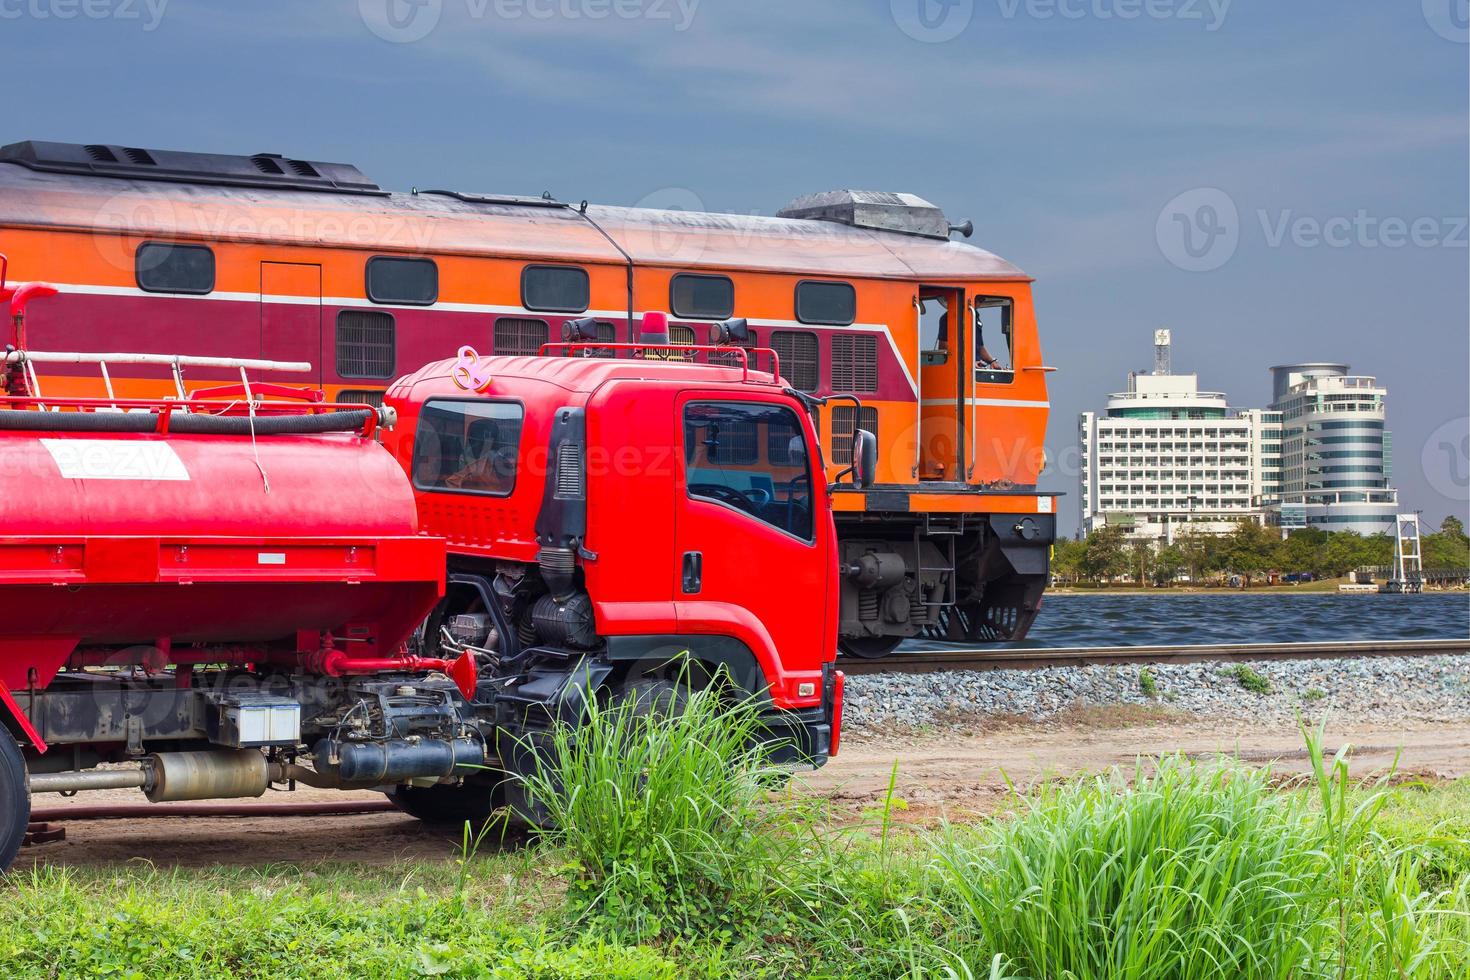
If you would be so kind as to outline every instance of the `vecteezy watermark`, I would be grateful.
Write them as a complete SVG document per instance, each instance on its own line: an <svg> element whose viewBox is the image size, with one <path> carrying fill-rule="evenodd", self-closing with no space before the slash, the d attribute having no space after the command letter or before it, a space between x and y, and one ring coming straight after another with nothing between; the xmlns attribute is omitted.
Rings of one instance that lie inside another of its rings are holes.
<svg viewBox="0 0 1470 980"><path fill-rule="evenodd" d="M1446 498L1457 501L1470 501L1470 417L1461 417L1444 423L1434 430L1427 439L1421 452L1421 462L1425 476L1431 488Z"/></svg>
<svg viewBox="0 0 1470 980"><path fill-rule="evenodd" d="M1234 255L1240 243L1241 226L1238 209L1230 195L1218 188L1197 188L1176 196L1161 210L1156 223L1156 241L1163 255L1176 267L1189 272L1207 272L1222 268Z"/></svg>
<svg viewBox="0 0 1470 980"><path fill-rule="evenodd" d="M701 0L449 0L450 6L460 9L470 21L564 20L569 21L640 20L669 23L676 33L690 29ZM394 43L412 43L428 37L439 25L445 13L446 0L358 0L360 17L371 32L382 39Z"/></svg>
<svg viewBox="0 0 1470 980"><path fill-rule="evenodd" d="M1223 26L1234 0L995 0L1002 17L1009 21L1021 16L1036 20L1080 20L1089 19L1101 21L1166 20L1201 23L1207 32L1216 32Z"/></svg>
<svg viewBox="0 0 1470 980"><path fill-rule="evenodd" d="M1422 0L1422 9L1426 21L1433 30L1442 37L1453 42L1470 45L1470 0Z"/></svg>
<svg viewBox="0 0 1470 980"><path fill-rule="evenodd" d="M1063 20L1133 21L1142 19L1199 22L1207 32L1219 31L1228 16L1233 0L992 0L1001 19L1008 20L1023 18L1040 21ZM891 16L900 30L915 40L927 43L941 43L955 39L969 27L976 13L976 0L890 0Z"/></svg>
<svg viewBox="0 0 1470 980"><path fill-rule="evenodd" d="M1470 245L1470 216L1379 216L1363 208L1350 215L1317 216L1300 214L1291 209L1256 209L1255 215L1264 245L1270 248L1337 249L1465 248ZM1162 254L1177 267L1186 271L1203 272L1219 269L1232 258L1240 244L1243 228L1235 200L1218 188L1198 188L1177 196L1162 208L1156 223L1156 238Z"/></svg>
<svg viewBox="0 0 1470 980"><path fill-rule="evenodd" d="M942 43L954 39L964 32L974 17L975 0L890 0L891 17L902 32L914 40L926 43Z"/></svg>
<svg viewBox="0 0 1470 980"><path fill-rule="evenodd" d="M1470 241L1467 235L1470 217L1441 218L1426 216L1409 219L1398 217L1377 217L1363 208L1351 216L1342 215L1325 218L1295 214L1290 208L1274 214L1262 209L1257 213L1267 245L1275 249L1287 244L1300 248L1378 248L1397 249L1411 246L1418 248L1466 248Z"/></svg>
<svg viewBox="0 0 1470 980"><path fill-rule="evenodd" d="M151 32L157 29L163 20L170 0L0 0L0 20L45 20L68 21L79 19L99 21L110 20L140 23L144 32Z"/></svg>

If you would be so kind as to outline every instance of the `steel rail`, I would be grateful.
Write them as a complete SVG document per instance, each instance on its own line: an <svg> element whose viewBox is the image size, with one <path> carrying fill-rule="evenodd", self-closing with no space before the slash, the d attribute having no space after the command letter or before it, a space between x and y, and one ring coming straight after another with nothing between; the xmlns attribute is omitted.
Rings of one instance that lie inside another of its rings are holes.
<svg viewBox="0 0 1470 980"><path fill-rule="evenodd" d="M882 659L841 658L838 665L847 675L955 671L1025 670L1096 665L1192 663L1387 657L1407 657L1470 653L1470 638L1411 640L1149 646L1011 649L975 648L899 652Z"/></svg>

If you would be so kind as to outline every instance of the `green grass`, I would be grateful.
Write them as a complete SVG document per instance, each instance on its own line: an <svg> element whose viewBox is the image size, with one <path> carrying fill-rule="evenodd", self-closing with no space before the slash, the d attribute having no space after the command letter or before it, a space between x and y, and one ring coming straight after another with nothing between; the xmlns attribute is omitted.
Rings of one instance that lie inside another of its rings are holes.
<svg viewBox="0 0 1470 980"><path fill-rule="evenodd" d="M748 723L697 699L675 717L614 709L599 715L589 738L555 747L543 791L550 804L578 822L521 848L467 843L461 862L414 861L378 868L333 864L163 871L140 865L16 873L7 880L0 924L0 977L559 977L1130 978L1260 977L1335 980L1461 980L1470 964L1470 782L1357 785L1347 778L1345 759L1322 757L1316 736L1306 738L1316 772L1307 786L1285 787L1271 773L1226 760L1199 762L1175 756L1014 795L994 818L927 832L900 825L897 769L885 800L860 826L833 826L797 793L771 789L764 757L732 734Z"/></svg>
<svg viewBox="0 0 1470 980"><path fill-rule="evenodd" d="M1158 697L1158 688L1156 679L1151 671L1146 667L1140 669L1138 677L1139 685L1141 693L1148 698L1153 699Z"/></svg>
<svg viewBox="0 0 1470 980"><path fill-rule="evenodd" d="M1224 673L1228 676L1233 677L1243 689L1253 694L1264 695L1271 693L1272 687L1269 679L1255 670L1247 664L1237 664L1226 669Z"/></svg>

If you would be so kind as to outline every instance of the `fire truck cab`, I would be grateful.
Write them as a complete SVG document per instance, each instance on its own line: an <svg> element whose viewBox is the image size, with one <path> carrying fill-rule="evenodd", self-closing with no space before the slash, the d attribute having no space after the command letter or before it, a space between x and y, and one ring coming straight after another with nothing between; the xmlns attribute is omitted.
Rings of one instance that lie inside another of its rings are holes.
<svg viewBox="0 0 1470 980"><path fill-rule="evenodd" d="M808 404L775 375L751 371L744 350L682 347L664 354L644 345L553 345L540 356L480 357L470 349L397 380L384 401L399 421L383 441L412 479L422 531L448 540L447 596L425 624L418 653L435 658L470 651L480 659L480 702L495 701L495 729L516 734L516 748L501 754L507 770L535 763L517 750L589 699L675 698L677 686L717 678L763 705L764 723L785 756L819 765L836 749L842 680L835 668L839 590L836 540L822 454ZM458 814L475 779L454 791L406 789L397 794L401 806L426 817ZM871 470L871 434L860 433L855 480Z"/></svg>

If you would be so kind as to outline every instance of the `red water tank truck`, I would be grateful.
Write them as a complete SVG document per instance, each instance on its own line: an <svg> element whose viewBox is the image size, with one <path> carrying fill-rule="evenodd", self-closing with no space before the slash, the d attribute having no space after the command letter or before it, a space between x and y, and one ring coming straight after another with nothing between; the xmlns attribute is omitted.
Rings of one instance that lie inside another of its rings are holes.
<svg viewBox="0 0 1470 980"><path fill-rule="evenodd" d="M718 680L736 695L757 698L780 757L819 766L838 747L842 676L834 669L838 601L836 541L810 402L771 374L751 372L737 347L672 348L658 335L637 346L583 344L574 340L532 357L478 358L470 348L397 381L382 408L322 403L317 392L251 382L246 371L289 372L310 366L240 359L6 350L0 384L0 777L0 867L11 863L25 835L32 794L137 787L153 802L248 797L295 785L382 790L405 811L428 820L474 820L501 806L534 814L516 776L535 766L538 738L559 722L576 723L589 700L676 699L685 686ZM107 364L174 378L177 398L134 400L116 396ZM38 390L36 363L60 373L97 372L98 394L60 397ZM19 343L29 302L50 289L36 284L2 292ZM854 481L873 471L873 438L858 432ZM184 374L217 383L190 388Z"/></svg>

